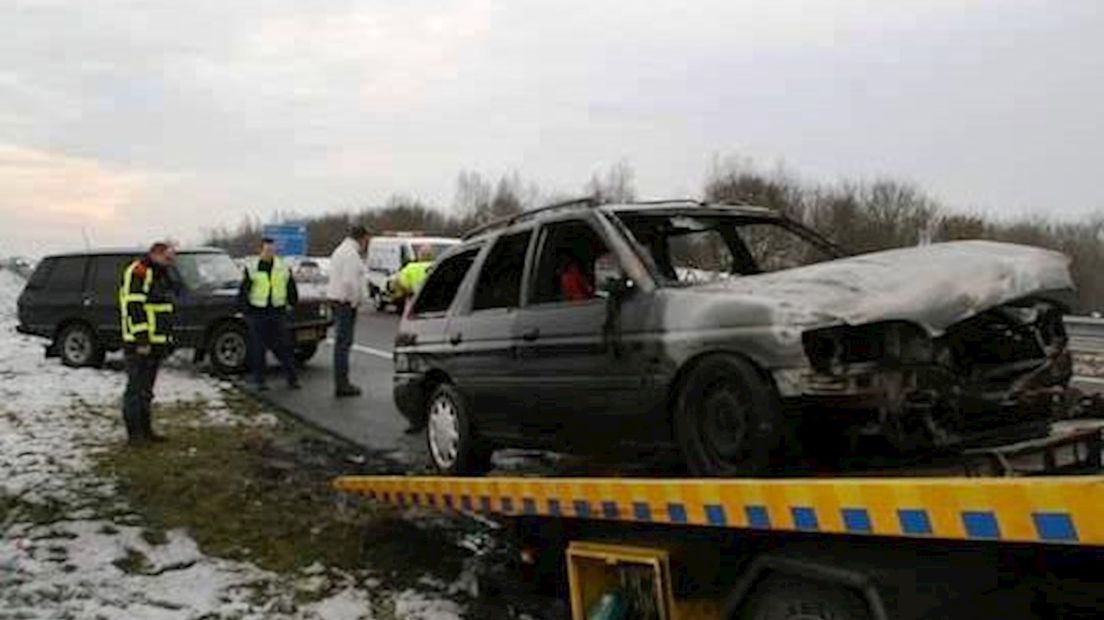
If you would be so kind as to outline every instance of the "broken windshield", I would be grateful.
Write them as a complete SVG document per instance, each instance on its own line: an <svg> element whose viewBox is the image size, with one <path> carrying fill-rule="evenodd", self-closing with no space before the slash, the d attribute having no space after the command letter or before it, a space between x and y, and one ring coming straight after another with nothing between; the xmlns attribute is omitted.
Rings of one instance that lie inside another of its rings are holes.
<svg viewBox="0 0 1104 620"><path fill-rule="evenodd" d="M748 217L681 214L646 215L625 213L618 215L628 228L642 254L650 259L657 273L670 284L687 285L706 283L736 277L778 271L838 258L840 254L829 244L789 221Z"/></svg>

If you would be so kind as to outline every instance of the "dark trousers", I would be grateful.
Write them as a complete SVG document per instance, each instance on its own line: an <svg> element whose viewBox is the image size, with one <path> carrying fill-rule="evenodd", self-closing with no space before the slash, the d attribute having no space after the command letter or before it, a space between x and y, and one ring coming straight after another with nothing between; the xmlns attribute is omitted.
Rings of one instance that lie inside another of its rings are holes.
<svg viewBox="0 0 1104 620"><path fill-rule="evenodd" d="M350 350L353 343L357 312L356 308L349 304L343 303L334 304L335 334L334 357L333 361L335 385L340 388L350 385L349 376L349 364Z"/></svg>
<svg viewBox="0 0 1104 620"><path fill-rule="evenodd" d="M161 355L155 351L145 356L128 349L125 353L125 365L127 376L127 382L123 400L123 415L128 437L132 439L147 439L152 436L151 417L151 406L154 388L161 361Z"/></svg>
<svg viewBox="0 0 1104 620"><path fill-rule="evenodd" d="M265 383L266 353L269 349L277 356L289 382L297 381L297 369L292 349L291 336L286 313L280 309L270 310L247 312L245 316L249 334L248 353L253 381L258 384Z"/></svg>

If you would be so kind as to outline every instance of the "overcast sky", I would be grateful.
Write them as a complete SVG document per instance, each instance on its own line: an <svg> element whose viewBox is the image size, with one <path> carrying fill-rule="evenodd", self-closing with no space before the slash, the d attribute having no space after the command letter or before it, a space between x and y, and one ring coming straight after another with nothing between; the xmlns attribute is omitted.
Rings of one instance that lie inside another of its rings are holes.
<svg viewBox="0 0 1104 620"><path fill-rule="evenodd" d="M738 154L771 166L779 160L809 181L888 176L914 181L949 203L996 213L1073 216L1104 209L1104 123L1104 4L1097 0L852 0L444 1L96 1L3 0L0 17L0 254L39 253L82 244L85 233L97 244L135 243L158 235L198 241L202 229L280 210L315 212L379 203L396 193L448 206L459 170L468 169L494 176L514 170L549 192L577 191L592 172L624 159L635 169L638 193L652 198L697 194L714 158Z"/></svg>

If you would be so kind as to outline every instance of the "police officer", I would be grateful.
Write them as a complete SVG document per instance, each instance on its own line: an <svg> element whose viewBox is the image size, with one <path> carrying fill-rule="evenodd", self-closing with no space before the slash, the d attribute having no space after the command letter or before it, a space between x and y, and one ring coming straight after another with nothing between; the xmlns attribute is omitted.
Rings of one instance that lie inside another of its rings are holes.
<svg viewBox="0 0 1104 620"><path fill-rule="evenodd" d="M264 373L266 351L271 350L275 353L283 368L289 388L300 389L295 361L293 357L290 331L288 325L288 314L298 301L298 292L290 268L276 253L274 239L262 238L260 245L259 255L249 260L246 264L239 292L239 302L243 309L249 333L248 353L254 383L258 390L266 390Z"/></svg>
<svg viewBox="0 0 1104 620"><path fill-rule="evenodd" d="M410 303L414 295L421 287L428 275L429 268L432 266L434 258L432 247L424 244L416 247L417 260L408 263L397 273L394 286L395 298L404 299L406 303Z"/></svg>
<svg viewBox="0 0 1104 620"><path fill-rule="evenodd" d="M172 323L175 288L170 271L175 251L167 242L153 243L145 257L133 262L124 270L119 295L122 334L126 362L127 382L123 400L123 416L130 444L165 441L163 437L153 432L151 425L151 407L154 387L161 362L171 350L173 342Z"/></svg>

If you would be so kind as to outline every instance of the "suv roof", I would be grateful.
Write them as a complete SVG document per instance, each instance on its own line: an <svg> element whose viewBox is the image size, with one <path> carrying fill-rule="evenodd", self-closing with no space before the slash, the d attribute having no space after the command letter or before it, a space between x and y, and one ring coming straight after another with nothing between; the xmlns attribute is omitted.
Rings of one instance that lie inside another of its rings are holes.
<svg viewBox="0 0 1104 620"><path fill-rule="evenodd" d="M405 243L452 243L459 241L453 237L429 236L394 235L375 235L370 240L389 241L393 241Z"/></svg>
<svg viewBox="0 0 1104 620"><path fill-rule="evenodd" d="M148 248L132 247L109 247L77 251L65 252L50 254L43 257L43 260L65 257L80 256L113 256L117 255L136 256L147 254ZM176 254L194 254L217 253L227 253L222 248L201 246L192 248L178 249Z"/></svg>
<svg viewBox="0 0 1104 620"><path fill-rule="evenodd" d="M547 205L518 214L492 221L472 229L463 235L461 239L468 240L520 222L538 218L542 215L552 212L591 211L597 210L615 214L630 212L639 212L660 215L666 213L678 213L691 210L700 215L743 215L759 217L778 218L782 217L775 211L764 207L743 204L711 203L688 199L665 200L610 204L599 204L592 198L583 198Z"/></svg>

